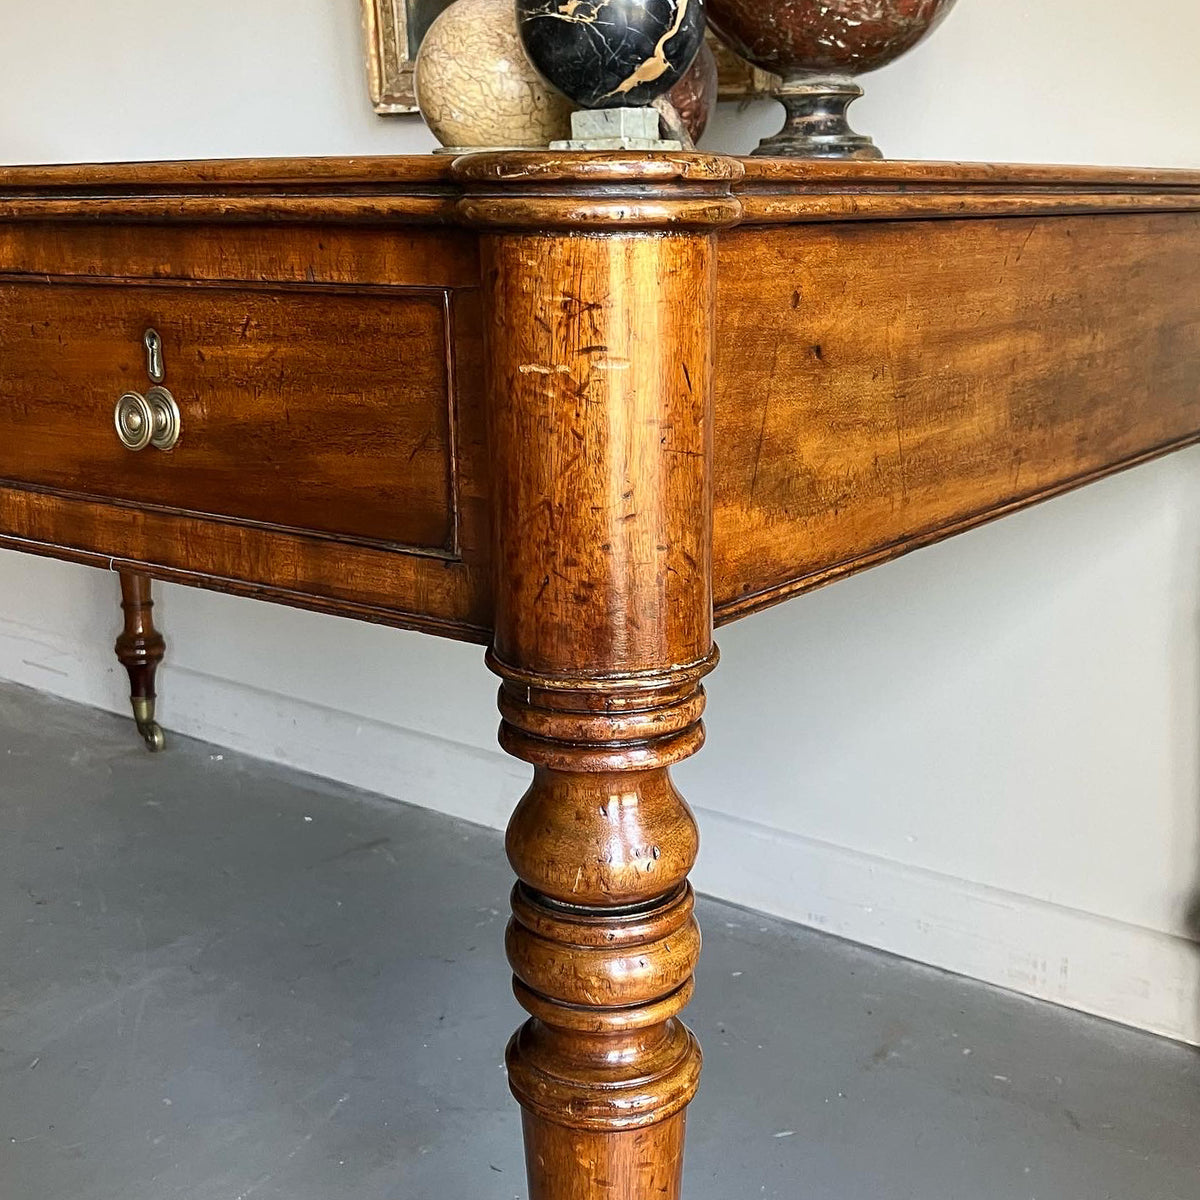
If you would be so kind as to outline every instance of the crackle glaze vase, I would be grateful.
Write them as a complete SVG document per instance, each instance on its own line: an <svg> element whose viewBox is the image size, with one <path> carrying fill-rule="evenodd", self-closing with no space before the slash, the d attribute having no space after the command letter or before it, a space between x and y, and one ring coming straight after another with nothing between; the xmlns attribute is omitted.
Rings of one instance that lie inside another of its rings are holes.
<svg viewBox="0 0 1200 1200"><path fill-rule="evenodd" d="M956 0L707 0L708 20L720 38L744 59L781 77L782 83L775 93L787 110L787 120L780 133L762 143L755 154L794 157L882 158L871 138L853 132L846 118L847 106L863 92L853 78L891 63L927 36L948 15Z"/></svg>

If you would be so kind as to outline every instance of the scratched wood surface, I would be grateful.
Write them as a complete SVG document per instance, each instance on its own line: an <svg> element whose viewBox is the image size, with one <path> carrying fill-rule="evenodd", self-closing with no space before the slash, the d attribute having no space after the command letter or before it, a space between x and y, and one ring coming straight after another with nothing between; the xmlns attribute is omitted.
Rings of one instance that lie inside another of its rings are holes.
<svg viewBox="0 0 1200 1200"><path fill-rule="evenodd" d="M295 221L264 225L183 221L5 220L0 216L0 286L11 307L0 309L5 351L0 361L0 422L7 430L0 452L0 545L91 564L124 567L158 578L482 642L489 637L491 589L487 565L487 466L482 405L483 345L479 314L478 245L466 230L405 224L392 229ZM111 412L122 387L147 383L140 342L144 321L166 338L167 383L181 404L185 432L175 451L130 453L115 440ZM115 184L96 184L97 168L37 168L17 171L22 180L69 177L73 190L106 195ZM185 168L168 164L139 186L157 191L208 175L203 164ZM449 295L446 328L429 300ZM119 180L147 170L141 165L110 169ZM445 174L421 162L417 180ZM323 191L319 163L307 188ZM89 305L55 299L80 295Z"/></svg>
<svg viewBox="0 0 1200 1200"><path fill-rule="evenodd" d="M718 324L715 593L723 620L1195 438L1200 430L1200 214L1136 215L827 224L729 231L721 242Z"/></svg>
<svg viewBox="0 0 1200 1200"><path fill-rule="evenodd" d="M451 446L451 372L447 295L438 290L214 287L0 280L0 322L5 334L0 366L0 480L66 494L113 500L427 550L453 552L456 548ZM174 449L130 451L113 435L112 414L119 395L151 387L142 335L151 327L161 336L165 380L180 408L182 433Z"/></svg>
<svg viewBox="0 0 1200 1200"><path fill-rule="evenodd" d="M1200 427L1196 398L1200 176L1192 172L962 164L738 162L701 156L504 155L461 171L441 159L338 159L0 168L0 273L16 288L53 276L52 295L72 276L138 286L143 297L189 294L145 286L169 280L228 284L242 306L270 285L444 289L452 317L450 424L427 438L376 394L370 422L350 422L334 479L303 464L309 439L275 423L272 450L295 452L284 489L253 469L227 416L253 371L212 369L192 395L218 397L208 425L185 420L185 439L169 463L143 454L126 479L97 396L137 364L126 328L67 329L68 387L35 401L29 380L47 374L47 350L8 313L4 371L27 381L0 390L8 482L0 485L0 542L89 562L121 561L154 575L484 641L494 625L489 457L485 428L478 219L604 232L612 203L655 235L718 224L714 577L717 620L721 622L1193 439ZM395 364L391 337L363 338L334 300L330 322L308 321L305 346L284 349L310 384L298 407L336 436L318 402L363 368ZM221 342L221 306L197 291L194 314L143 304L138 319L186 321ZM402 355L398 394L439 369L431 328ZM249 441L271 433L270 404L248 409ZM381 460L420 444L410 477ZM449 504L458 549L437 561L424 557L445 544ZM201 431L226 445L201 464ZM412 554L378 548L408 542Z"/></svg>
<svg viewBox="0 0 1200 1200"><path fill-rule="evenodd" d="M592 199L587 219L597 236L545 230L562 216L555 175L507 178L501 194L492 194L490 171L464 168L469 218L481 227L494 504L495 634L488 662L500 677L501 746L533 767L533 780L512 814L505 841L517 879L506 942L516 996L530 1018L508 1045L509 1086L523 1109L530 1200L681 1200L685 1113L699 1080L701 1049L678 1015L689 1001L701 942L688 877L698 849L697 826L669 771L702 745L703 678L714 665L709 555L712 542L712 391L716 232L726 209L683 193L640 207L622 193ZM701 190L734 174L735 164L709 159L697 165ZM677 216L688 232L659 237L644 234L665 216ZM697 225L706 204L711 226Z"/></svg>

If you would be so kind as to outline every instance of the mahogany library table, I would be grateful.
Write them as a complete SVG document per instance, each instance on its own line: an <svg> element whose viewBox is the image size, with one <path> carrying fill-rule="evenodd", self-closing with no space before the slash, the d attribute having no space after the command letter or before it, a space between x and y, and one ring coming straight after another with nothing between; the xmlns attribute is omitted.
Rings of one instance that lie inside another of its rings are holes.
<svg viewBox="0 0 1200 1200"><path fill-rule="evenodd" d="M149 578L188 583L485 644L499 687L502 747L534 768L506 838L516 882L506 944L527 1021L508 1048L509 1081L523 1112L531 1200L678 1200L686 1108L700 1080L701 1049L681 1021L701 943L688 880L698 829L668 770L702 745L703 679L717 663L711 630L816 586L1200 439L1200 173L917 163L799 162L686 154L513 154L0 169L0 545L125 572L127 624L122 651L146 710L162 645L149 618Z"/></svg>

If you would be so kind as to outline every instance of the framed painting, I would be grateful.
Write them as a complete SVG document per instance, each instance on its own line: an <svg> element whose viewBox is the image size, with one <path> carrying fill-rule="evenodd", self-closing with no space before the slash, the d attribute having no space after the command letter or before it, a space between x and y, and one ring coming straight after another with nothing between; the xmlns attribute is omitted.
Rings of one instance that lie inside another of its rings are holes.
<svg viewBox="0 0 1200 1200"><path fill-rule="evenodd" d="M377 113L383 116L416 112L413 82L413 64L423 36L434 20L454 0L362 0L367 47L367 68L371 99ZM742 100L770 93L775 77L746 63L713 39L720 72L720 98L724 100Z"/></svg>

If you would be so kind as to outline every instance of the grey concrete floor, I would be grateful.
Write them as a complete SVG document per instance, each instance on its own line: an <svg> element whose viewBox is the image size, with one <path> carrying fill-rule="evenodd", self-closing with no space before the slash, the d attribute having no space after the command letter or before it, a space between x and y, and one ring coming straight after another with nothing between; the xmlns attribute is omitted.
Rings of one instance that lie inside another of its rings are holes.
<svg viewBox="0 0 1200 1200"><path fill-rule="evenodd" d="M498 834L179 738L157 759L144 753L128 721L0 685L0 1200L510 1200L524 1195L518 1124L501 1069L501 1050L518 1017L500 947L510 877ZM1200 1195L1200 1056L1192 1050L939 973L709 900L700 904L707 946L690 1020L706 1048L706 1076L690 1120L687 1200L1196 1200Z"/></svg>

